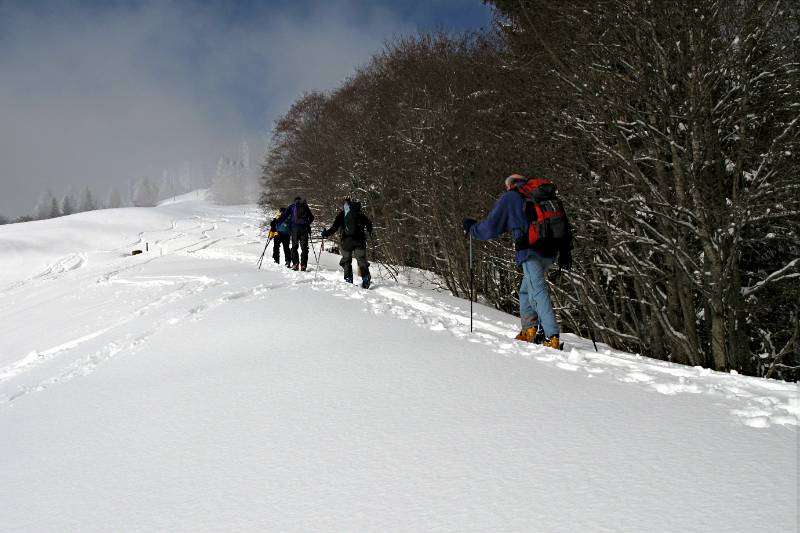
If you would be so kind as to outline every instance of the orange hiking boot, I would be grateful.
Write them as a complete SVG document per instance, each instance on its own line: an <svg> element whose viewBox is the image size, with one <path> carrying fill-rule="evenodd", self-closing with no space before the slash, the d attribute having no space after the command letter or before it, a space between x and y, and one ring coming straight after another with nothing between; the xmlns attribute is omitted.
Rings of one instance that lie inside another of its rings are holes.
<svg viewBox="0 0 800 533"><path fill-rule="evenodd" d="M536 335L536 327L528 327L530 328L522 329L515 339L516 340L527 342L533 342Z"/></svg>
<svg viewBox="0 0 800 533"><path fill-rule="evenodd" d="M552 348L557 350L562 348L562 345L559 339L559 335L555 335L547 339L543 340L542 344L543 346Z"/></svg>

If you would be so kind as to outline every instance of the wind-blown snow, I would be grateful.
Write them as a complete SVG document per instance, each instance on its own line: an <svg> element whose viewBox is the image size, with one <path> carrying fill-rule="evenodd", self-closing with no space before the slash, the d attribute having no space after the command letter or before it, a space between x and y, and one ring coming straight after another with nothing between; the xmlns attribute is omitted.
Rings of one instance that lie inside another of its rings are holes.
<svg viewBox="0 0 800 533"><path fill-rule="evenodd" d="M217 207L192 194L158 207L98 211L0 228L0 531L208 531L233 530L352 531L792 531L797 525L798 386L681 366L614 351L567 334L565 353L515 342L516 318L477 304L474 333L469 333L469 304L433 289L415 274L394 282L375 265L375 288L368 291L341 282L337 256L323 251L319 272L295 273L271 262L271 249L260 272L254 265L263 248L258 211L253 206Z"/></svg>

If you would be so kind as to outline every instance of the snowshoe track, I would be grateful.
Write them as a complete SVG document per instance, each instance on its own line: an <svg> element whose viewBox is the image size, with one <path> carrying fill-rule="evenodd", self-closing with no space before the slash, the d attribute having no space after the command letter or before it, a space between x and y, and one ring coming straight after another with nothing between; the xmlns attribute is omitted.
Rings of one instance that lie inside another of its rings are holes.
<svg viewBox="0 0 800 533"><path fill-rule="evenodd" d="M564 335L569 351L558 351L512 340L518 328L515 320L494 319L479 306L474 316L474 331L470 333L468 303L431 290L407 286L378 275L369 290L342 282L340 269L321 263L317 271L295 272L265 260L263 270L286 281L258 284L252 287L225 289L226 281L188 275L151 275L147 272L162 261L175 261L184 258L231 261L253 270L263 245L260 213L254 210L239 217L205 215L173 219L169 228L140 233L137 244L150 243L150 251L139 256L125 257L92 268L89 255L83 252L64 256L35 277L9 286L1 296L26 290L42 290L35 283L46 283L67 275L75 276L75 282L90 278L98 289L111 288L116 297L140 302L127 315L114 318L110 326L98 327L79 336L31 350L0 369L0 405L7 404L27 394L88 373L113 357L138 353L154 334L188 320L201 320L207 311L232 302L266 299L270 291L307 289L343 300L341 304L357 306L364 312L405 320L436 334L449 334L463 341L482 345L495 355L532 359L565 371L583 373L587 379L599 378L610 379L664 395L705 394L714 397L747 426L758 428L780 425L796 430L800 413L797 385L717 373L614 351L601 344L601 353L594 352L589 341L569 334ZM42 376L43 369L52 367L53 373ZM7 389L16 382L17 389Z"/></svg>

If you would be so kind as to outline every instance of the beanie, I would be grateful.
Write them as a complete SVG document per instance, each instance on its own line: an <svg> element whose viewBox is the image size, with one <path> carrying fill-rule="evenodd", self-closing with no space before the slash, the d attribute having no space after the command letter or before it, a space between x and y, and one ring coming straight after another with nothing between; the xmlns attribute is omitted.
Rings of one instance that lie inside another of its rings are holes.
<svg viewBox="0 0 800 533"><path fill-rule="evenodd" d="M505 188L508 190L514 187L518 181L526 181L526 178L524 176L515 173L507 177L504 182L505 184Z"/></svg>

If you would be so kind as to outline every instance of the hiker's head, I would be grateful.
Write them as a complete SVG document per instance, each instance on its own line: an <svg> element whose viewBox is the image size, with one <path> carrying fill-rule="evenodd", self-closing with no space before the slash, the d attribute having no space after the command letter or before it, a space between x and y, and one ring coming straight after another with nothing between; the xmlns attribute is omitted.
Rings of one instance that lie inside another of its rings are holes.
<svg viewBox="0 0 800 533"><path fill-rule="evenodd" d="M302 200L303 199L299 196L296 196L294 199L294 203L300 203Z"/></svg>
<svg viewBox="0 0 800 533"><path fill-rule="evenodd" d="M522 182L526 181L526 178L524 176L515 173L505 178L505 186L506 190L511 190Z"/></svg>

